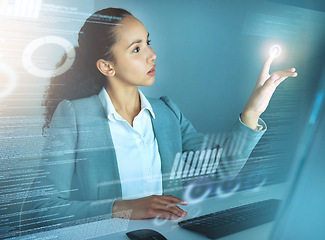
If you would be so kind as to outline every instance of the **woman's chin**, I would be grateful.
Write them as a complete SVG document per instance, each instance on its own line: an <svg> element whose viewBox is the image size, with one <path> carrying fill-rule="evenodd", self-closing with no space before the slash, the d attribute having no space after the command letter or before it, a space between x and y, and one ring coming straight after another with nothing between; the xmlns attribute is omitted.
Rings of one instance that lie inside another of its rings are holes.
<svg viewBox="0 0 325 240"><path fill-rule="evenodd" d="M148 79L148 80L144 82L142 86L149 86L153 85L153 84L155 81L155 77L154 76Z"/></svg>

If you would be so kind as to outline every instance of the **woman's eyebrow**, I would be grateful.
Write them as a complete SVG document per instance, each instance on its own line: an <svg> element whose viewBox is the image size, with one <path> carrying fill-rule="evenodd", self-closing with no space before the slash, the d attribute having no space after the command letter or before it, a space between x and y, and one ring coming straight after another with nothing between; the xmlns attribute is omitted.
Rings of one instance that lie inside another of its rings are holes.
<svg viewBox="0 0 325 240"><path fill-rule="evenodd" d="M133 42L132 42L127 49L128 49L133 45L139 43L143 42L141 41L143 40L137 40ZM149 39L149 32L147 35L147 39Z"/></svg>

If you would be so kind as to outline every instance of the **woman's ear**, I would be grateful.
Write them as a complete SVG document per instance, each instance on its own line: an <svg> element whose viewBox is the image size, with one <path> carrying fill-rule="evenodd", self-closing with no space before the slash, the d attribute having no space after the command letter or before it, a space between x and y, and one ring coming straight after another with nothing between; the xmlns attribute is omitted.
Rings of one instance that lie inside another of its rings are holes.
<svg viewBox="0 0 325 240"><path fill-rule="evenodd" d="M110 62L102 59L99 59L96 63L96 65L99 71L104 75L108 77L111 77L115 75L115 71L113 67Z"/></svg>

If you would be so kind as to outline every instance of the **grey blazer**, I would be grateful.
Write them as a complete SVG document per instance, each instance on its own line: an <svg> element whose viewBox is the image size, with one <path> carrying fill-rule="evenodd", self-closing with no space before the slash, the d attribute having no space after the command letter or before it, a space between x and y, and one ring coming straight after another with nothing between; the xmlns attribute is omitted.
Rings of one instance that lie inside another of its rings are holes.
<svg viewBox="0 0 325 240"><path fill-rule="evenodd" d="M35 180L30 189L31 206L36 215L43 216L53 214L58 221L74 220L111 214L114 200L120 199L122 195L118 168L108 120L97 94L90 97L71 101L65 99L58 105L51 122L49 131L46 141L43 159L41 160L40 175ZM184 116L176 105L167 96L159 99L148 98L151 104L156 117L152 122L154 133L158 143L159 152L161 157L161 169L163 176L163 188L164 194L170 194L180 197L182 187L177 183L172 187L167 188L167 177L171 170L176 153L193 150L200 150L203 142L203 134L197 132L192 125ZM224 151L218 168L224 172L227 178L234 178L244 165L251 152L265 131L260 132L252 130L238 120L232 128L227 139L223 145ZM227 153L233 142L239 142L243 144L243 151L235 157Z"/></svg>

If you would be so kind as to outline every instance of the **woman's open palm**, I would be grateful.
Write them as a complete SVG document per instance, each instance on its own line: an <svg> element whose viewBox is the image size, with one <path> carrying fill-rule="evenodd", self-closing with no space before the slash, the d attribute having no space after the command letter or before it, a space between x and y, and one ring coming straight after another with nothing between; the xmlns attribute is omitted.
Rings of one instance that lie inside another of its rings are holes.
<svg viewBox="0 0 325 240"><path fill-rule="evenodd" d="M274 72L269 74L270 67L275 57L269 56L266 60L264 64L260 75L255 86L251 95L244 109L244 111L252 113L257 116L259 116L265 111L274 92L278 85L288 77L297 77L296 69L292 68Z"/></svg>

